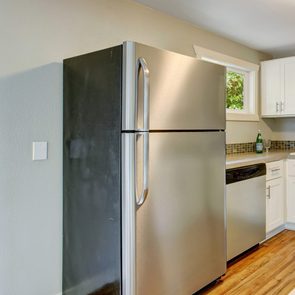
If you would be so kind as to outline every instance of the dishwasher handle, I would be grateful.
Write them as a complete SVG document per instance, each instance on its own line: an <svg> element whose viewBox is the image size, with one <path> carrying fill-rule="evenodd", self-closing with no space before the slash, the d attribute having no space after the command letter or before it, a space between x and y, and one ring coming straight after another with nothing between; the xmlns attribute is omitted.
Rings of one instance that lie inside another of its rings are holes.
<svg viewBox="0 0 295 295"><path fill-rule="evenodd" d="M257 164L246 166L236 168L228 169L226 171L226 184L229 184L257 177L261 176L266 175L266 166L264 163L260 163L258 164Z"/></svg>

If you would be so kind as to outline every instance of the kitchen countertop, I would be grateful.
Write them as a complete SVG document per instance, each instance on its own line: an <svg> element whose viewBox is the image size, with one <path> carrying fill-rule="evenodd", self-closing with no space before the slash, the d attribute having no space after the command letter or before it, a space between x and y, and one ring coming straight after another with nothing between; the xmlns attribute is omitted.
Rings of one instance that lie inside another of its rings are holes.
<svg viewBox="0 0 295 295"><path fill-rule="evenodd" d="M226 169L234 168L239 167L260 163L264 163L286 159L288 156L292 151L274 151L272 152L265 153L267 152L265 152L261 154L251 153L244 153L228 155L226 157Z"/></svg>

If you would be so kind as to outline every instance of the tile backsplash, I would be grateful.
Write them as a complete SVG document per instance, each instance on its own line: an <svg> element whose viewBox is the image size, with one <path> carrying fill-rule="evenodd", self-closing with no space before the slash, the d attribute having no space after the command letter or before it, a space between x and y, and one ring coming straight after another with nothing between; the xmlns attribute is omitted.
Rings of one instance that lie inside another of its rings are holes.
<svg viewBox="0 0 295 295"><path fill-rule="evenodd" d="M271 141L271 149L269 150L294 150L295 148L295 141Z"/></svg>
<svg viewBox="0 0 295 295"><path fill-rule="evenodd" d="M255 150L255 142L250 142L248 143L242 143L230 144L226 144L226 154L246 153L254 152Z"/></svg>
<svg viewBox="0 0 295 295"><path fill-rule="evenodd" d="M230 144L226 144L226 154L230 154L247 153L255 152L255 142L249 142L247 143L240 143ZM280 151L278 150L284 151L295 150L295 141L278 141L275 140L271 141L271 146L270 151Z"/></svg>

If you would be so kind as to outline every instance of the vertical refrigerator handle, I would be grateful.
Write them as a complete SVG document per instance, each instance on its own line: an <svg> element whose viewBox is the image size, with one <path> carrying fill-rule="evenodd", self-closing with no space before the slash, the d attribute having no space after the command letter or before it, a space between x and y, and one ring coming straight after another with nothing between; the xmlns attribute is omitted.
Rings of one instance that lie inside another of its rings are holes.
<svg viewBox="0 0 295 295"><path fill-rule="evenodd" d="M143 57L139 57L137 61L137 88L138 86L140 69L142 69L143 73L143 129L137 131L149 131L149 106L150 86L150 74L146 61ZM136 107L138 103L138 95L137 93L136 99ZM136 123L136 128L138 127ZM136 108L136 112L137 111L137 107Z"/></svg>
<svg viewBox="0 0 295 295"><path fill-rule="evenodd" d="M136 206L138 210L142 206L146 199L148 194L148 185L149 163L149 107L150 85L150 73L146 61L143 57L139 57L137 61L137 75L136 80L137 78L136 85L137 89L136 102L136 119L138 116L138 92L139 74L142 69L143 77L143 124L142 129L138 128L138 124L136 124L136 137L135 139L136 143L139 136L143 136L143 171L142 169L143 177L143 185L142 190L139 196L136 195ZM136 165L135 168L135 190L137 186L137 176ZM137 154L136 147L135 149L135 155Z"/></svg>
<svg viewBox="0 0 295 295"><path fill-rule="evenodd" d="M143 176L143 187L141 192L139 196L136 196L136 206L138 210L144 203L148 195L148 187L149 167L149 133L147 132L138 132L137 134L136 132L136 137L141 136L143 136L143 172L142 170ZM137 185L137 177L135 176L136 181L135 182L135 189ZM135 170L135 174L137 174L136 169ZM136 151L135 149L135 153L136 155Z"/></svg>

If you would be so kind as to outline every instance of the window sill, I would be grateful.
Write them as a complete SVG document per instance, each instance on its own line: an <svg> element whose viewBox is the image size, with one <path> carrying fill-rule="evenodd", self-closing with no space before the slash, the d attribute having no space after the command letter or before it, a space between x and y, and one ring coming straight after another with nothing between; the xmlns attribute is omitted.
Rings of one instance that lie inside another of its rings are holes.
<svg viewBox="0 0 295 295"><path fill-rule="evenodd" d="M231 113L227 112L226 115L226 121L257 121L255 122L259 121L259 116L256 114L247 114L235 113Z"/></svg>

